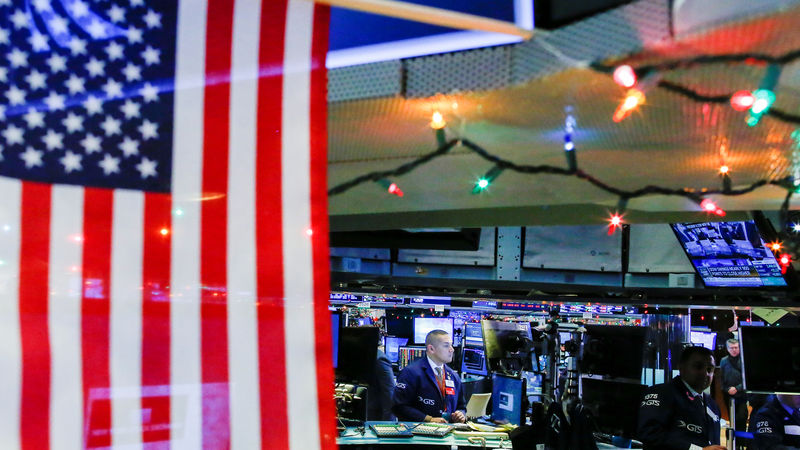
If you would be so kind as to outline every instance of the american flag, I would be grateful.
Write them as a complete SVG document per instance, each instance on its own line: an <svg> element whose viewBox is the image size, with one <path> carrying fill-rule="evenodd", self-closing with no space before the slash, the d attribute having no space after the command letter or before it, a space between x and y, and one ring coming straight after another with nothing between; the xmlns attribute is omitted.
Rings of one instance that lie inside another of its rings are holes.
<svg viewBox="0 0 800 450"><path fill-rule="evenodd" d="M324 61L327 48L328 9L305 0L0 0L0 391L0 449L156 448L163 449L331 448L335 446L328 297L328 258L326 194L326 85Z"/></svg>

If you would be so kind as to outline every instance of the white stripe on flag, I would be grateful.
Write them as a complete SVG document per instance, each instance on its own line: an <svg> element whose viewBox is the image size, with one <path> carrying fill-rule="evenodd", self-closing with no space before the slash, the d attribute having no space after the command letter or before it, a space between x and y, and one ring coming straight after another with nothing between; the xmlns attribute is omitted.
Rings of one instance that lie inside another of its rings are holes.
<svg viewBox="0 0 800 450"><path fill-rule="evenodd" d="M259 0L235 3L233 23L229 152L229 181L227 242L228 320L231 449L256 449L261 447L257 323L256 308L255 175L257 88L260 16L261 6Z"/></svg>
<svg viewBox="0 0 800 450"><path fill-rule="evenodd" d="M173 150L172 189L173 209L171 263L171 403L170 407L171 437L171 449L202 449L202 390L200 352L200 209L202 161L205 52L207 1L195 0L190 2L179 2L176 53L176 66Z"/></svg>
<svg viewBox="0 0 800 450"><path fill-rule="evenodd" d="M142 418L141 398L142 314L142 280L144 205L144 196L142 192L118 189L114 193L113 208L110 305L110 373L111 387L110 391L112 418L112 448L141 446Z"/></svg>
<svg viewBox="0 0 800 450"><path fill-rule="evenodd" d="M286 39L284 51L282 142L282 233L284 266L285 306L284 318L286 338L285 342L289 433L289 444L292 449L320 448L318 413L317 384L315 364L315 331L314 326L312 253L311 240L306 233L311 223L310 206L310 68L314 3L301 0L289 0L286 23Z"/></svg>
<svg viewBox="0 0 800 450"><path fill-rule="evenodd" d="M48 308L49 314L48 320L51 350L51 397L50 420L50 446L52 450L79 450L83 445L82 345L81 334L82 279L81 275L83 239L83 187L57 185L52 187L51 212L49 290Z"/></svg>
<svg viewBox="0 0 800 450"><path fill-rule="evenodd" d="M0 325L0 359L3 365L0 371L0 412L0 448L15 449L20 448L21 369L21 343L19 319L19 273L21 202L21 182L0 176L0 252Z"/></svg>

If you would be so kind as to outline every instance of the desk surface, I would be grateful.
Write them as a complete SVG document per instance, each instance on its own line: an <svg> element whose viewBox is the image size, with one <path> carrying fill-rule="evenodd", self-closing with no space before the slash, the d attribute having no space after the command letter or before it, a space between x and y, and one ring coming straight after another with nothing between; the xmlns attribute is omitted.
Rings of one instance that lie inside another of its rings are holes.
<svg viewBox="0 0 800 450"><path fill-rule="evenodd" d="M410 438L378 438L368 425L364 429L363 435L358 427L347 427L344 433L337 438L337 444L341 446L354 445L404 445L466 447L483 447L489 449L511 449L512 445L510 440L486 439L485 446L478 442L471 443L465 438L455 436L452 433L442 438L422 436L414 436ZM601 443L597 443L598 449L611 450L620 448L609 444ZM408 425L413 426L413 422Z"/></svg>
<svg viewBox="0 0 800 450"><path fill-rule="evenodd" d="M465 438L455 436L451 433L444 437L414 436L410 438L378 438L371 428L367 425L364 430L363 436L358 427L347 427L344 433L337 438L337 445L410 445L431 446L484 447L480 442L471 443ZM492 449L511 449L512 445L510 440L504 440L489 438L485 442L485 448ZM409 427L413 427L414 423L407 423Z"/></svg>

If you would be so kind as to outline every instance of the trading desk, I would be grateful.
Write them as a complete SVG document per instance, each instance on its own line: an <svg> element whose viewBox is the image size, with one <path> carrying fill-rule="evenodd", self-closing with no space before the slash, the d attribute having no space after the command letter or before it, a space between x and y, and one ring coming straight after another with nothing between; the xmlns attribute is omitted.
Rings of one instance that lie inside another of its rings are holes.
<svg viewBox="0 0 800 450"><path fill-rule="evenodd" d="M455 435L451 433L444 437L414 436L410 438L378 438L368 425L364 427L348 427L337 439L337 445L364 449L377 447L381 450L388 450L394 448L402 449L411 446L441 450L442 445L451 448L468 448L479 447L489 449L512 449L511 440L504 439L487 438L483 441L474 438L469 439ZM621 449L612 445L598 442L597 445L599 449L608 450ZM415 423L406 423L411 427Z"/></svg>
<svg viewBox="0 0 800 450"><path fill-rule="evenodd" d="M479 447L489 449L512 449L511 440L505 439L485 438L483 441L475 438L469 439L457 436L452 433L442 437L414 436L410 438L378 438L367 425L365 428L349 427L337 438L337 445L360 448L371 448L377 446L382 450L388 450L392 448L405 448L410 445L417 447L437 449L441 450L441 446L446 446L450 448L462 448ZM407 423L412 428L415 423Z"/></svg>

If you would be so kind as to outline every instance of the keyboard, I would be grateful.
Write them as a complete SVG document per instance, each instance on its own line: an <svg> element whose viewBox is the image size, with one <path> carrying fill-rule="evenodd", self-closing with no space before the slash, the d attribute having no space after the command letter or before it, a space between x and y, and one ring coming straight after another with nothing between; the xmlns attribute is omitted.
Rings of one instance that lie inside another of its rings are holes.
<svg viewBox="0 0 800 450"><path fill-rule="evenodd" d="M402 423L395 424L370 424L370 427L379 438L411 438L413 435L409 427Z"/></svg>
<svg viewBox="0 0 800 450"><path fill-rule="evenodd" d="M414 435L437 437L443 437L452 431L452 426L444 424L432 423L422 423L410 429Z"/></svg>

